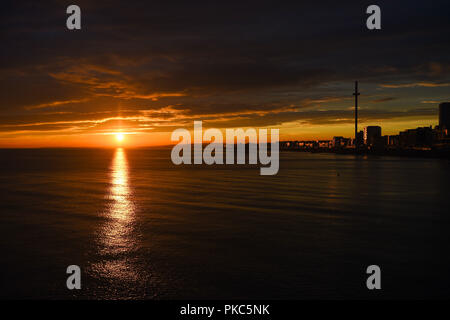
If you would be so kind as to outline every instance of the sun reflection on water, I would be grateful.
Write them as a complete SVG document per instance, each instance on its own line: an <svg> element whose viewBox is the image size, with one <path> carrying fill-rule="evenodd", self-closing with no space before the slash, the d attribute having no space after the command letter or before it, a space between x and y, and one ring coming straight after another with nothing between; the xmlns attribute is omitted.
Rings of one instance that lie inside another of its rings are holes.
<svg viewBox="0 0 450 320"><path fill-rule="evenodd" d="M117 148L110 169L110 188L107 197L109 204L105 214L106 222L102 227L98 236L99 241L98 252L102 260L92 267L100 278L104 279L117 280L125 281L129 280L134 281L138 276L136 270L134 261L130 258L137 249L137 239L135 227L135 207L133 201L133 193L129 184L128 169L128 165L125 152L122 148Z"/></svg>
<svg viewBox="0 0 450 320"><path fill-rule="evenodd" d="M127 222L133 218L134 208L131 198L131 193L128 181L128 165L123 148L117 148L111 168L111 187L109 196L113 201L110 211L110 217L120 222Z"/></svg>

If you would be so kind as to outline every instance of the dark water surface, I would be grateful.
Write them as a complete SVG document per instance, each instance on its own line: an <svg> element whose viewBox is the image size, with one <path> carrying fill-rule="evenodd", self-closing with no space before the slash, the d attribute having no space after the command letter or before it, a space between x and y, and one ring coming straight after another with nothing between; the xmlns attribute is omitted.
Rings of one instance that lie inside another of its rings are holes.
<svg viewBox="0 0 450 320"><path fill-rule="evenodd" d="M449 197L450 165L448 160L371 157L367 158L332 154L281 153L280 172L275 176L259 176L259 166L174 166L170 160L170 149L37 149L33 150L0 150L0 271L1 298L87 298L110 299L235 298L272 299L325 298L411 298L450 297L449 251L450 227ZM375 292L366 290L366 266L378 264L382 272L382 291ZM82 291L66 290L66 267L73 264L82 268Z"/></svg>

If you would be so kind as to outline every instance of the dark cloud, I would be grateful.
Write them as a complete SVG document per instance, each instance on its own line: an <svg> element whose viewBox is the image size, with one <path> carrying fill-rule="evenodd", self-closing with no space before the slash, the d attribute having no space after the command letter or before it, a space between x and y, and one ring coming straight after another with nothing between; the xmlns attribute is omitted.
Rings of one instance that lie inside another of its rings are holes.
<svg viewBox="0 0 450 320"><path fill-rule="evenodd" d="M384 97L386 98L382 98L373 100L374 103L378 103L392 101L398 99L395 97Z"/></svg>
<svg viewBox="0 0 450 320"><path fill-rule="evenodd" d="M415 115L429 115L430 110L417 112L412 103L405 112L404 102L416 95L418 104L422 99L420 90L446 88L450 74L448 1L377 1L382 9L382 30L371 32L365 28L365 9L368 4L357 1L299 1L286 3L262 1L181 2L163 1L80 1L76 3L82 8L82 31L68 31L65 26L67 1L8 1L3 4L0 62L0 105L1 132L17 130L59 130L73 128L80 130L103 130L117 119L139 130L168 128L200 117L218 125L230 126L241 125L259 126L276 125L291 121L304 121L311 124L347 121L350 116L352 81L359 80L368 100L366 116L371 119L385 119ZM388 102L391 109L377 107ZM408 88L416 91L412 93L401 91Z"/></svg>

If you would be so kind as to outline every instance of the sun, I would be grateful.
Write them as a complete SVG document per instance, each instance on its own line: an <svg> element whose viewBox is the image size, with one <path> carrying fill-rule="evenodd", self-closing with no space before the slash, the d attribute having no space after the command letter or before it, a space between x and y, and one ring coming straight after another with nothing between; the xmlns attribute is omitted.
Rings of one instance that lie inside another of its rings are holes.
<svg viewBox="0 0 450 320"><path fill-rule="evenodd" d="M116 135L116 139L118 142L122 142L124 139L124 135L121 133L117 133Z"/></svg>

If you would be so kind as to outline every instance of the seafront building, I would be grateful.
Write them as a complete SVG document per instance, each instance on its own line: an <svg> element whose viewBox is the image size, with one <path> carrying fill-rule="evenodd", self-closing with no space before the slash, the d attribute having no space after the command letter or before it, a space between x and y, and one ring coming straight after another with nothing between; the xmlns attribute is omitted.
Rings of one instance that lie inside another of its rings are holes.
<svg viewBox="0 0 450 320"><path fill-rule="evenodd" d="M450 102L444 102L439 105L439 125L432 128L432 126L426 127L420 127L413 129L409 129L402 131L397 135L382 135L382 128L379 126L366 126L363 131L355 132L356 139L348 138L340 136L336 136L331 140L288 141L284 141L280 142L281 149L300 150L305 150L332 151L357 149L361 151L384 150L413 150L450 149Z"/></svg>

